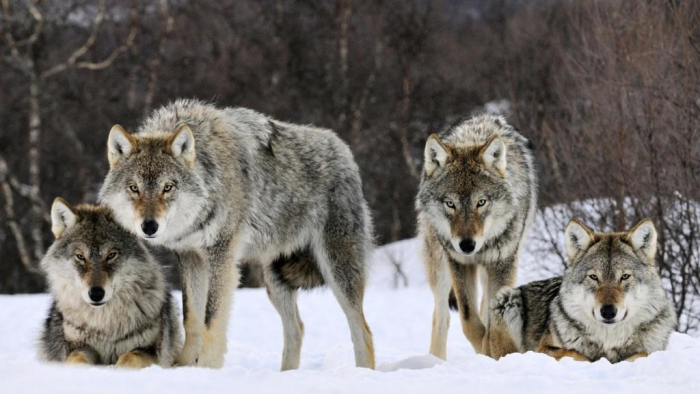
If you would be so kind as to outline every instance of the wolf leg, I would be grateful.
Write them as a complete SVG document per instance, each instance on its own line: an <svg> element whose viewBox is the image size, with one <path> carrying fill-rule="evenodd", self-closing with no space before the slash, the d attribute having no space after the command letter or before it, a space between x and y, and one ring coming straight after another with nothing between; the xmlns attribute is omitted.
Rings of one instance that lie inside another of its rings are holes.
<svg viewBox="0 0 700 394"><path fill-rule="evenodd" d="M181 366L185 366L196 365L202 348L202 337L204 329L205 312L209 282L209 270L201 256L197 253L193 251L178 253L182 289L183 315L185 332L186 336L184 346L179 356L177 364Z"/></svg>
<svg viewBox="0 0 700 394"><path fill-rule="evenodd" d="M565 357L570 357L577 361L590 361L586 356L581 353L574 350L569 350L559 347L555 345L553 340L551 331L547 329L544 334L538 346L536 352L543 353L555 358L556 360L560 360Z"/></svg>
<svg viewBox="0 0 700 394"><path fill-rule="evenodd" d="M454 261L450 261L449 267L452 276L453 286L459 309L463 332L477 353L482 354L482 343L485 333L485 327L478 313L477 304L477 265L473 264L464 264Z"/></svg>
<svg viewBox="0 0 700 394"><path fill-rule="evenodd" d="M202 350L197 365L213 368L222 368L227 348L226 333L233 294L239 282L239 269L234 261L230 240L208 249L207 253L210 264L208 295L204 320L205 324L202 343Z"/></svg>
<svg viewBox="0 0 700 394"><path fill-rule="evenodd" d="M124 368L129 368L138 369L145 368L152 365L157 364L157 360L154 354L149 353L138 349L136 349L121 355L116 362L116 366Z"/></svg>
<svg viewBox="0 0 700 394"><path fill-rule="evenodd" d="M486 327L486 333L483 339L482 349L484 354L491 355L491 349L492 345L498 347L504 346L507 348L496 350L499 352L510 349L510 344L502 342L504 338L501 328L497 327L492 330L488 320L488 307L495 298L498 291L505 287L513 287L516 281L517 267L517 256L513 256L503 261L499 261L496 263L485 266L486 281L486 285L483 291L483 305L487 306L484 314L486 318L483 323Z"/></svg>
<svg viewBox="0 0 700 394"><path fill-rule="evenodd" d="M369 242L362 239L354 239L356 235L339 232L336 228L346 228L351 227L346 223L330 220L325 231L323 244L315 246L314 253L325 281L333 292L347 318L354 347L355 361L357 367L374 369L375 363L372 334L363 314L363 301L365 286L365 269L367 251L363 249Z"/></svg>
<svg viewBox="0 0 700 394"><path fill-rule="evenodd" d="M430 354L441 359L446 360L447 340L450 321L449 304L449 294L452 287L452 280L448 266L443 255L435 256L435 250L428 250L429 246L427 244L424 253L424 261L429 283L434 296L434 306L430 347Z"/></svg>
<svg viewBox="0 0 700 394"><path fill-rule="evenodd" d="M84 365L95 365L99 363L99 355L91 348L87 347L72 351L67 357L65 361L67 364Z"/></svg>
<svg viewBox="0 0 700 394"><path fill-rule="evenodd" d="M518 352L518 348L508 329L507 324L501 319L495 318L491 323L489 327L489 355L493 358L497 360L506 355Z"/></svg>
<svg viewBox="0 0 700 394"><path fill-rule="evenodd" d="M275 277L274 273L267 269L264 274L265 281L268 295L272 303L280 315L282 320L284 335L284 346L281 367L281 371L296 369L300 366L300 355L304 333L304 326L299 314L297 303L297 289L293 289L288 285L280 282L279 278Z"/></svg>

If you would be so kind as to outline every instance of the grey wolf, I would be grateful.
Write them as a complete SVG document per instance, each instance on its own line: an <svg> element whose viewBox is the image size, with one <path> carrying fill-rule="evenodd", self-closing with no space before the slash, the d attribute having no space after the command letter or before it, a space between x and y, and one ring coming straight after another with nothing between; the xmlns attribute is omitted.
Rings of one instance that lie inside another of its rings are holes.
<svg viewBox="0 0 700 394"><path fill-rule="evenodd" d="M357 366L374 368L374 355L371 332L364 318L363 303L368 258L372 247L371 219L363 194L359 170L348 147L330 130L284 123L245 108L223 108L193 100L179 100L158 110L132 135L117 125L112 128L108 142L109 173L100 192L101 201L116 210L116 217L123 225L148 242L173 249L179 254L183 293L183 309L186 338L179 364L221 367L226 349L226 329L232 294L238 283L238 263L246 262L262 263L269 298L281 316L284 330L283 370L298 368L304 329L297 307L297 289L325 284L330 287L347 317Z"/></svg>
<svg viewBox="0 0 700 394"><path fill-rule="evenodd" d="M577 360L595 361L603 357L614 363L624 360L631 361L666 348L670 334L677 325L676 311L665 295L655 264L657 236L653 223L648 220L643 220L626 233L596 233L579 221L572 220L566 229L566 247L570 265L564 276L531 283L514 289L502 288L492 306L492 321L505 345L498 354L491 354L496 358L514 352L536 351L548 354L556 358L571 357Z"/></svg>
<svg viewBox="0 0 700 394"><path fill-rule="evenodd" d="M182 343L177 309L167 290L162 270L139 239L116 222L112 212L104 206L80 205L73 207L58 197L51 209L52 229L56 239L41 263L54 298L41 335L39 356L45 360L81 364L115 364L123 367L140 368L155 364L167 367L175 362Z"/></svg>
<svg viewBox="0 0 700 394"><path fill-rule="evenodd" d="M520 248L525 234L534 218L537 201L537 177L529 142L501 117L489 115L481 115L454 125L439 135L432 134L426 142L424 156L424 169L417 198L418 228L428 280L435 298L430 353L446 360L446 343L450 317L448 302L452 288L456 300L464 334L478 353L489 354L491 343L488 327L488 305L501 287L514 285ZM480 312L477 306L477 276L484 290Z"/></svg>

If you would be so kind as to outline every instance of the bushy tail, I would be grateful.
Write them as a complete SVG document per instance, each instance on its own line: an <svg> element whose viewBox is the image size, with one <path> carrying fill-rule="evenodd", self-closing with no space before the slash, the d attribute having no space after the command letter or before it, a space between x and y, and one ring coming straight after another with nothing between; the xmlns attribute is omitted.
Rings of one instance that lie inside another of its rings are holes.
<svg viewBox="0 0 700 394"><path fill-rule="evenodd" d="M524 311L523 306L522 291L518 288L503 287L499 290L494 300L492 300L490 308L490 324L502 330L503 334L511 337L516 349L522 346L523 315Z"/></svg>

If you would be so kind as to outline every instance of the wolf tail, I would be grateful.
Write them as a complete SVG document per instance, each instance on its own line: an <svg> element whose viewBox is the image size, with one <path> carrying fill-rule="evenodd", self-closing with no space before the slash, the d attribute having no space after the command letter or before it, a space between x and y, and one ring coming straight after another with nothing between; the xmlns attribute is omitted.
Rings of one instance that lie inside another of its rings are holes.
<svg viewBox="0 0 700 394"><path fill-rule="evenodd" d="M517 288L503 287L498 291L494 300L492 300L490 308L490 315L492 320L491 324L499 326L508 332L515 343L516 347L521 347L522 343L523 323L523 316L524 310L522 293L521 289Z"/></svg>

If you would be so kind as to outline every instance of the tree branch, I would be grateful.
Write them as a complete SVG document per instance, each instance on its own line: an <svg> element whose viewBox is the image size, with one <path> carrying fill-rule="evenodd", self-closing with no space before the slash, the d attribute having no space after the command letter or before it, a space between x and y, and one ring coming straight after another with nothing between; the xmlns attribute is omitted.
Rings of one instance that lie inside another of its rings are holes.
<svg viewBox="0 0 700 394"><path fill-rule="evenodd" d="M41 274L40 270L33 264L26 243L25 239L15 215L14 208L14 203L11 186L8 180L9 173L7 163L1 155L0 157L0 187L5 200L4 209L6 220L15 240L16 245L19 253L21 262L29 272L36 274Z"/></svg>
<svg viewBox="0 0 700 394"><path fill-rule="evenodd" d="M135 7L131 7L131 23L130 30L125 43L113 50L112 53L103 60L98 62L82 61L78 61L94 44L105 15L105 0L100 0L98 6L98 11L93 24L93 28L90 35L83 45L73 52L66 61L53 67L41 74L40 78L45 79L72 68L95 70L100 70L109 67L120 55L128 50L133 44L137 34L137 24L132 22L138 17Z"/></svg>

